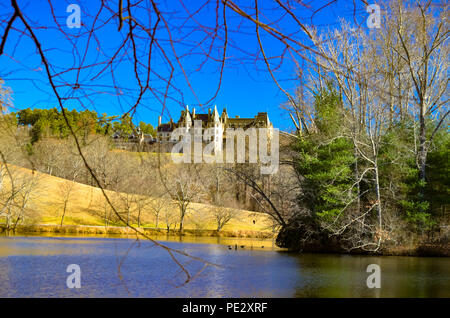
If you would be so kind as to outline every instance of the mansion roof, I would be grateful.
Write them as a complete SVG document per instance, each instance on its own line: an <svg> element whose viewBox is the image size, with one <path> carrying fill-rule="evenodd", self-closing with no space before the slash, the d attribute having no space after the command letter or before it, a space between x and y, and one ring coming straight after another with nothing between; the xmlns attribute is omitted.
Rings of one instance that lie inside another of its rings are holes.
<svg viewBox="0 0 450 318"><path fill-rule="evenodd" d="M185 126L188 123L193 126L193 121L198 120L202 121L202 127L209 127L214 125L214 123L220 122L225 128L243 128L245 129L254 127L255 128L266 128L271 126L267 112L259 112L254 118L241 118L237 115L235 118L229 117L225 107L219 117L216 106L212 112L210 108L207 113L196 113L194 108L192 112L190 112L187 106L186 109L182 111L179 119L177 123L173 123L172 119L169 123L159 124L157 130L159 132L168 132L172 131L176 128Z"/></svg>

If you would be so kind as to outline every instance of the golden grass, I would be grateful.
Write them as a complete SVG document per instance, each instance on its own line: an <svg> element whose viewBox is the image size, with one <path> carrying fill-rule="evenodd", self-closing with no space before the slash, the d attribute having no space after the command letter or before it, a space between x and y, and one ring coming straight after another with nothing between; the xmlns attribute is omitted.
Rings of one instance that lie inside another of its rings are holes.
<svg viewBox="0 0 450 318"><path fill-rule="evenodd" d="M63 197L64 191L71 182L67 180L36 171L32 174L31 170L15 166L10 166L11 170L16 174L22 177L32 177L37 178L37 185L34 189L28 205L27 217L25 218L24 225L38 224L47 225L60 225L63 208ZM68 203L63 225L82 225L103 226L106 201L101 189L83 184L74 182ZM243 210L235 210L238 215L223 227L222 232L228 236L249 236L257 237L261 234L265 237L272 235L271 222L266 214ZM191 203L185 221L185 228L187 233L204 233L208 236L221 234L215 231L217 227L215 223L211 205L196 203ZM155 227L156 220L149 207L144 207L141 212L141 227ZM114 204L118 211L125 215L121 203L120 197L125 195L106 190L106 194ZM169 208L177 216L179 212L173 201L168 201L161 212L162 216ZM165 229L164 217L160 216L158 228ZM134 218L137 214L136 205L131 205ZM112 226L124 224L108 224Z"/></svg>

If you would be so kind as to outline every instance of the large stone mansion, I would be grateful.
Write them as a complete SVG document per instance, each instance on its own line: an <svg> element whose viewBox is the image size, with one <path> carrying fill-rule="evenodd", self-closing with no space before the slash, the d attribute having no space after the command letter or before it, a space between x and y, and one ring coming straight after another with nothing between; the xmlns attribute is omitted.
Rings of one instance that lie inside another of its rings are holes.
<svg viewBox="0 0 450 318"><path fill-rule="evenodd" d="M268 128L270 132L273 130L273 126L269 119L267 112L259 112L255 117L251 118L229 117L226 108L224 108L220 116L215 105L214 110L208 109L208 113L196 113L195 108L193 108L192 113L186 105L186 109L182 111L178 122L174 122L172 119L167 123L161 123L161 115L159 118L157 132L158 141L165 142L176 141L171 139L172 132L178 128L184 129L186 133L193 133L195 128L201 128L198 126L194 128L194 121L200 121L202 130L209 128L214 128L214 133L211 137L211 141L218 145L216 147L222 147L224 136L226 136L226 131L230 128L237 129L241 128L245 130L249 128Z"/></svg>

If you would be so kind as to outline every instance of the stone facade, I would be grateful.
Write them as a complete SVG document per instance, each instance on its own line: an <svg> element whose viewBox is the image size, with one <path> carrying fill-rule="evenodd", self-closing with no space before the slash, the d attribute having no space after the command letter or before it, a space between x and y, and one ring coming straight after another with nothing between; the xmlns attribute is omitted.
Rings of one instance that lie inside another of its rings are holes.
<svg viewBox="0 0 450 318"><path fill-rule="evenodd" d="M191 135L194 133L202 134L206 128L211 128L214 132L211 137L210 141L214 143L214 148L219 149L223 147L223 141L226 135L227 129L241 129L245 130L251 128L268 128L270 133L273 129L273 126L269 119L267 112L259 112L254 118L241 118L237 116L233 118L228 116L226 109L224 108L220 116L215 105L213 112L210 108L207 113L196 113L194 108L191 113L186 105L186 109L182 111L180 118L176 123L171 120L170 122L162 124L160 116L157 131L157 135L158 141L165 142L175 142L179 140L172 140L171 137L173 131L178 128L183 129L185 134L190 133ZM197 124L201 121L201 127ZM272 136L269 132L269 138ZM194 123L198 121L196 126Z"/></svg>

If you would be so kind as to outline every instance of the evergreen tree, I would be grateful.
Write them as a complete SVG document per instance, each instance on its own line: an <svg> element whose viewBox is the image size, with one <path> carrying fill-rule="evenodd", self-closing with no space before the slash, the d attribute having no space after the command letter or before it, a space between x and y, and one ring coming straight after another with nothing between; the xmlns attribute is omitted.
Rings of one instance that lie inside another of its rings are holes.
<svg viewBox="0 0 450 318"><path fill-rule="evenodd" d="M353 148L350 140L342 135L344 129L343 124L343 112L338 94L330 84L326 89L319 91L315 97L315 120L317 131L304 135L296 146L299 156L296 166L297 171L303 178L303 193L300 198L301 204L308 207L314 216L326 222L330 222L354 199L355 193L352 189L352 167L354 163Z"/></svg>

